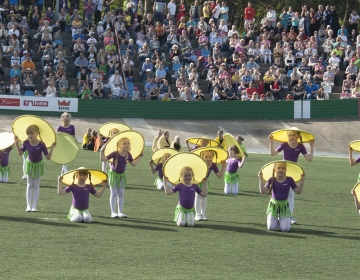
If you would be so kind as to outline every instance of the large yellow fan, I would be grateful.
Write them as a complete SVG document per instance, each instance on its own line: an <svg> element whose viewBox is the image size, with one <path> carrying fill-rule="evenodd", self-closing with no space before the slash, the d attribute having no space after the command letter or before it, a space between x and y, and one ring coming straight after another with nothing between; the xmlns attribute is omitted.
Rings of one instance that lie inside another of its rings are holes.
<svg viewBox="0 0 360 280"><path fill-rule="evenodd" d="M91 183L94 185L98 185L102 183L103 181L107 180L107 174L100 170L82 167L77 168L79 169L72 170L65 173L62 177L62 183L69 186L73 184L73 181L76 185L77 180L75 176L76 172L79 171L86 171L90 173L91 175ZM90 177L89 175L86 181L86 184L90 184Z"/></svg>
<svg viewBox="0 0 360 280"><path fill-rule="evenodd" d="M199 148L192 151L192 153L199 155L201 158L203 154L203 153L207 151L210 151L214 153L213 162L213 163L218 164L225 161L228 157L228 155L227 151L220 147L201 147L203 148Z"/></svg>
<svg viewBox="0 0 360 280"><path fill-rule="evenodd" d="M183 182L180 177L181 170L185 167L191 167L194 173L193 183L197 184L201 183L204 178L206 178L208 172L208 168L206 162L199 156L193 153L185 152L183 153L179 153L172 156L166 160L163 166L163 171L164 175L168 178L169 182L175 185Z"/></svg>
<svg viewBox="0 0 360 280"><path fill-rule="evenodd" d="M3 150L11 146L15 143L14 139L14 135L13 133L3 132L4 133L0 133L0 150Z"/></svg>
<svg viewBox="0 0 360 280"><path fill-rule="evenodd" d="M38 139L43 141L48 149L55 141L56 143L56 135L54 130L50 124L43 119L39 117L32 115L23 115L18 117L13 121L12 126L12 130L14 134L18 137L21 142L23 142L28 139L28 135L26 133L26 129L31 125L37 125L41 134L38 137Z"/></svg>
<svg viewBox="0 0 360 280"><path fill-rule="evenodd" d="M154 151L151 157L151 160L156 164L160 163L164 154L170 154L170 156L177 154L178 154L178 151L174 149L170 148L164 148Z"/></svg>
<svg viewBox="0 0 360 280"><path fill-rule="evenodd" d="M223 139L223 143L224 149L228 150L231 146L236 146L239 150L239 156L242 158L244 158L244 153L240 145L236 140L230 133L227 133L223 135L224 141Z"/></svg>
<svg viewBox="0 0 360 280"><path fill-rule="evenodd" d="M118 141L123 138L128 138L130 142L130 152L134 160L142 153L144 149L145 143L144 137L139 132L131 130L121 132L117 134L109 139L105 146L104 155L107 156L113 152L118 151Z"/></svg>
<svg viewBox="0 0 360 280"><path fill-rule="evenodd" d="M360 152L360 140L356 140L349 143L349 148L351 148L356 151Z"/></svg>
<svg viewBox="0 0 360 280"><path fill-rule="evenodd" d="M220 146L220 143L212 139L205 137L193 137L195 138L190 138L186 139L186 141L194 145L197 145L199 147L203 147L202 142L206 141L209 143L205 146L210 147L216 147Z"/></svg>
<svg viewBox="0 0 360 280"><path fill-rule="evenodd" d="M131 130L133 129L125 124L116 122L109 122L103 124L98 128L99 134L105 137L111 137L110 132L112 129L116 129L120 131L118 132L128 131L126 130Z"/></svg>
<svg viewBox="0 0 360 280"><path fill-rule="evenodd" d="M57 132L56 134L57 144L52 153L51 160L55 163L63 165L71 163L76 157L78 153L79 147L78 149L78 144L76 140L73 136L63 132Z"/></svg>
<svg viewBox="0 0 360 280"><path fill-rule="evenodd" d="M288 136L288 132L291 131L297 132L300 134L301 138L301 140L299 136L299 139L296 141L299 143L307 143L315 139L314 135L310 133L293 127L293 128L278 130L275 131L270 134L269 137L271 137L272 136L275 141L280 142L287 142L289 141Z"/></svg>
<svg viewBox="0 0 360 280"><path fill-rule="evenodd" d="M279 161L275 161L268 163L261 168L260 172L262 173L264 181L268 181L273 175L273 171L275 163L285 162L286 164L286 176L288 177L292 177L296 183L297 182L300 181L302 177L305 173L302 167L296 163L289 161L281 160L277 160Z"/></svg>

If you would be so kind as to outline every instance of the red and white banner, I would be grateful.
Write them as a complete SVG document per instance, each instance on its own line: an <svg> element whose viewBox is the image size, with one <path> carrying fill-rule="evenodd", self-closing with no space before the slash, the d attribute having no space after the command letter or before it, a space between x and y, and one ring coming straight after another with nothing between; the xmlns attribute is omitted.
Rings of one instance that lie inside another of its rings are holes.
<svg viewBox="0 0 360 280"><path fill-rule="evenodd" d="M19 110L40 111L54 111L65 112L63 111L72 112L78 112L78 98L56 98L54 97L50 98L44 97L14 96L8 97L0 96L0 110L3 109L13 110L15 109Z"/></svg>

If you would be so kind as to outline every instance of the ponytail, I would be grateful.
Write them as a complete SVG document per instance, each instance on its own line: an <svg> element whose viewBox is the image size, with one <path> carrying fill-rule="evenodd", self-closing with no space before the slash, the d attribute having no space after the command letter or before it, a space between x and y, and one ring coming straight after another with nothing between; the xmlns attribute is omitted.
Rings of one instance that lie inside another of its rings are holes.
<svg viewBox="0 0 360 280"><path fill-rule="evenodd" d="M42 138L41 137L40 132L39 130L38 134L41 142L43 142Z"/></svg>
<svg viewBox="0 0 360 280"><path fill-rule="evenodd" d="M301 144L303 144L303 140L302 137L301 132L297 132L298 135L300 140Z"/></svg>
<svg viewBox="0 0 360 280"><path fill-rule="evenodd" d="M273 168L272 176L272 180L268 193L270 197L272 196L272 192L275 178L275 171Z"/></svg>

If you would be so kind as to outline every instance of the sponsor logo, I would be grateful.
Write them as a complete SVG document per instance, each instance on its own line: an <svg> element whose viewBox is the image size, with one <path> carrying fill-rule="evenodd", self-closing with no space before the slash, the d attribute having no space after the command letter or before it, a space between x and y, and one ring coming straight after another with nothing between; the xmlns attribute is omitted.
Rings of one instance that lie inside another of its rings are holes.
<svg viewBox="0 0 360 280"><path fill-rule="evenodd" d="M40 101L28 100L24 100L24 101L23 105L25 106L40 107L48 107L48 101Z"/></svg>
<svg viewBox="0 0 360 280"><path fill-rule="evenodd" d="M71 101L69 100L67 103L64 99L63 101L58 100L57 103L58 101L58 110L66 111L70 110L70 105Z"/></svg>
<svg viewBox="0 0 360 280"><path fill-rule="evenodd" d="M0 98L0 106L13 106L20 107L20 99L10 98Z"/></svg>

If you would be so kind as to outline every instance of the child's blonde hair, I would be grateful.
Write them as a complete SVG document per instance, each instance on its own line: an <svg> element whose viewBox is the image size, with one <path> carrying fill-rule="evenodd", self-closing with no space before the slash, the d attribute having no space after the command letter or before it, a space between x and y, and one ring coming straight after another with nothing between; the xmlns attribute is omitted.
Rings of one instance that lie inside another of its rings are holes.
<svg viewBox="0 0 360 280"><path fill-rule="evenodd" d="M120 144L125 140L127 139L129 142L130 144L130 140L126 137L122 137L124 138L119 139L117 143L117 151L119 152L120 149L119 148ZM115 168L117 167L118 163L117 156L114 163ZM128 153L127 151L125 158L126 162L128 157ZM131 150L130 148L129 151Z"/></svg>
<svg viewBox="0 0 360 280"><path fill-rule="evenodd" d="M300 140L301 143L303 143L302 136L301 137L301 132L300 131L293 130L289 131L288 132L289 135L289 132L292 132L296 134Z"/></svg>
<svg viewBox="0 0 360 280"><path fill-rule="evenodd" d="M41 137L39 128L38 126L33 124L33 125L28 126L26 129L26 134L29 135L31 133L38 133L39 137L41 142L43 142Z"/></svg>
<svg viewBox="0 0 360 280"><path fill-rule="evenodd" d="M71 119L71 114L70 114L66 112L64 112L61 116L61 120L65 120L63 119L67 118Z"/></svg>
<svg viewBox="0 0 360 280"><path fill-rule="evenodd" d="M240 152L239 148L235 145L231 146L228 148L228 151L234 151L236 156L241 160L242 160L241 155L240 157Z"/></svg>
<svg viewBox="0 0 360 280"><path fill-rule="evenodd" d="M87 170L78 170L74 173L73 178L73 182L71 186L72 187L76 186L75 185L75 179L78 174L84 174L88 176L90 181L90 185L92 185L91 178L91 173Z"/></svg>
<svg viewBox="0 0 360 280"><path fill-rule="evenodd" d="M109 133L109 137L111 137L115 135L120 132L120 130L116 128L114 128L110 130Z"/></svg>

